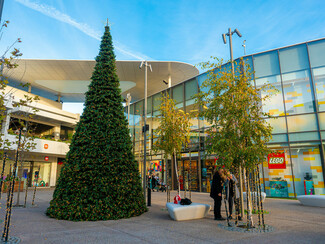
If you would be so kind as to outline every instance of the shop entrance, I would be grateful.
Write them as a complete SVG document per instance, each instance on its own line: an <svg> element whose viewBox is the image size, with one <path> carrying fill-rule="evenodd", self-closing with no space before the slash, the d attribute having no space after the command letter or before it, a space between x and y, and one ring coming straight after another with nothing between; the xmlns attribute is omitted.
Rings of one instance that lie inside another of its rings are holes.
<svg viewBox="0 0 325 244"><path fill-rule="evenodd" d="M198 161L196 160L180 160L182 161L178 161L178 168L180 183L180 190L184 190L199 191L199 186L198 167Z"/></svg>

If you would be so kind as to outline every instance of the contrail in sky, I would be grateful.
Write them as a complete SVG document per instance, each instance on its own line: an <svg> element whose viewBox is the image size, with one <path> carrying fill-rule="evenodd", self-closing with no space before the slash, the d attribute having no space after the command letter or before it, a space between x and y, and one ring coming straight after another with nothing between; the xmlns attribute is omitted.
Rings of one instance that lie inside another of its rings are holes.
<svg viewBox="0 0 325 244"><path fill-rule="evenodd" d="M68 24L80 30L80 31L93 38L100 41L101 39L101 34L93 29L88 25L84 23L81 23L77 21L68 15L64 13L61 12L55 8L49 5L32 2L29 0L14 0L17 2L29 8L39 12L47 16ZM127 50L124 47L122 48L117 44L114 45L115 49L124 54L130 56L139 60L148 60L152 58L142 54L135 54L134 52Z"/></svg>

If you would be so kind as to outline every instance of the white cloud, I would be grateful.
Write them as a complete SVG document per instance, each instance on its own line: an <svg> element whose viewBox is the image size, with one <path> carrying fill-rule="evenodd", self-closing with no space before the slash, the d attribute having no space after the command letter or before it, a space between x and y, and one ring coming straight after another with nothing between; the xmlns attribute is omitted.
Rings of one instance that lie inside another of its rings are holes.
<svg viewBox="0 0 325 244"><path fill-rule="evenodd" d="M57 20L63 22L76 28L87 35L95 39L100 41L101 39L101 34L100 32L95 30L88 25L84 23L81 23L66 14L61 12L55 8L51 6L44 4L33 2L29 0L14 0L17 2L29 8L39 12L47 16ZM147 60L151 59L151 58L145 55L129 50L125 46L121 47L121 44L118 43L114 45L115 49L125 55L141 60Z"/></svg>

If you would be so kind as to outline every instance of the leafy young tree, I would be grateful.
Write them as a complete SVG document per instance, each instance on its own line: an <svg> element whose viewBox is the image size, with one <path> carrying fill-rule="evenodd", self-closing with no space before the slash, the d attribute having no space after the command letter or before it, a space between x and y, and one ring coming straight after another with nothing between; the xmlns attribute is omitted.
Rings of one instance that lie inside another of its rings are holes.
<svg viewBox="0 0 325 244"><path fill-rule="evenodd" d="M260 94L271 86L267 84L260 87L255 87L252 81L253 74L250 70L249 66L242 60L237 66L234 76L227 65L222 66L222 61L217 63L211 62L202 63L202 67L209 70L208 77L202 84L200 93L195 98L202 109L199 115L203 117L212 125L207 129L206 148L208 154L216 154L222 162L227 168L237 167L241 166L247 169L251 169L255 167L257 163L262 161L269 151L266 144L271 138L272 127L263 119L271 116L262 111L262 104L271 97L268 95L262 97Z"/></svg>
<svg viewBox="0 0 325 244"><path fill-rule="evenodd" d="M211 62L202 63L202 67L209 70L208 77L202 84L200 93L196 95L198 105L202 108L200 116L204 117L211 126L207 129L206 150L208 154L216 154L220 163L228 168L234 173L241 174L239 169L243 169L246 173L247 204L248 211L247 226L252 226L253 222L252 220L250 188L248 173L256 171L257 165L264 160L266 156L270 151L267 147L267 142L271 139L272 127L268 124L264 118L268 118L272 116L262 111L262 104L269 99L271 95L261 96L262 92L271 88L269 84L256 88L253 83L253 75L248 65L242 60L237 66L235 74L232 74L231 70L228 65L222 65L222 61L217 63Z"/></svg>
<svg viewBox="0 0 325 244"><path fill-rule="evenodd" d="M91 83L87 92L84 111L78 124L70 146L70 150L67 155L65 164L61 172L50 206L47 210L47 215L54 218L78 221L87 220L91 221L127 218L140 215L146 211L145 201L142 190L138 168L132 150L132 145L129 133L128 124L123 111L121 91L119 87L119 81L116 71L115 56L109 27L107 25L102 39L99 53L96 59L96 64L91 79Z"/></svg>
<svg viewBox="0 0 325 244"><path fill-rule="evenodd" d="M182 110L177 110L174 100L170 98L168 94L163 95L161 99L162 101L159 108L160 114L159 121L159 125L156 130L157 136L157 140L154 144L154 151L162 150L167 156L172 157L174 161L176 173L178 184L178 194L180 194L180 186L177 163L177 156L181 151L183 147L185 148L189 142L190 136L190 125L191 127L190 119L190 115Z"/></svg>

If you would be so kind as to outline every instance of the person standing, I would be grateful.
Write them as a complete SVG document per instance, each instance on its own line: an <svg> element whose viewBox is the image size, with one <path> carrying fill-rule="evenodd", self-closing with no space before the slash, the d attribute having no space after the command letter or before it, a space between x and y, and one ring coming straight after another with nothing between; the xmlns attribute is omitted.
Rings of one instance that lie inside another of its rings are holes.
<svg viewBox="0 0 325 244"><path fill-rule="evenodd" d="M217 220L225 220L221 215L221 209L222 195L223 185L225 178L224 173L224 169L220 167L219 167L217 171L215 173L213 177L211 188L210 197L214 199L214 219Z"/></svg>
<svg viewBox="0 0 325 244"><path fill-rule="evenodd" d="M237 186L238 182L235 176L229 172L226 173L227 179L227 180L225 184L226 199L227 199L229 207L229 219L233 219L232 214L233 204L235 203L236 212L239 216L239 201L238 201L240 196L239 195L239 190ZM242 217L238 216L238 220L241 220L241 218Z"/></svg>

